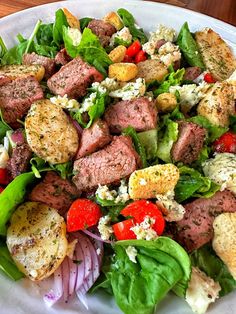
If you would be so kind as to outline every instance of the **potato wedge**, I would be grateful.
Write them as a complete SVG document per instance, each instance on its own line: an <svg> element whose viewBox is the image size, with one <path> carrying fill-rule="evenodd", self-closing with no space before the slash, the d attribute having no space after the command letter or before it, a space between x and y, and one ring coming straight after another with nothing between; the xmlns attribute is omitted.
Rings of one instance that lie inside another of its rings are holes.
<svg viewBox="0 0 236 314"><path fill-rule="evenodd" d="M195 38L203 58L204 63L206 67L211 73L215 79L221 81L226 79L232 74L236 67L236 60L233 53L228 45L216 32L209 28L206 28L201 31L195 32Z"/></svg>
<svg viewBox="0 0 236 314"><path fill-rule="evenodd" d="M175 109L177 105L177 101L175 95L170 93L162 93L157 97L156 102L158 111L163 112L165 113L170 112Z"/></svg>
<svg viewBox="0 0 236 314"><path fill-rule="evenodd" d="M37 202L26 202L18 207L11 217L10 225L7 231L7 245L12 257L20 271L22 272L33 281L41 280L48 277L59 267L66 255L68 244L66 237L66 225L63 218L58 213L55 209L51 208L44 204Z"/></svg>
<svg viewBox="0 0 236 314"><path fill-rule="evenodd" d="M32 104L25 121L25 128L27 141L33 152L43 159L53 164L63 163L69 161L77 153L79 142L77 131L64 112L62 108L54 104L49 100L43 99Z"/></svg>
<svg viewBox="0 0 236 314"><path fill-rule="evenodd" d="M120 45L115 48L109 53L109 58L113 61L111 62L118 63L122 62L125 56L127 48L124 46Z"/></svg>
<svg viewBox="0 0 236 314"><path fill-rule="evenodd" d="M39 65L7 65L0 67L0 76L4 76L9 78L9 79L13 80L20 77L33 76L39 81L40 81L43 79L45 72L45 70L43 66Z"/></svg>
<svg viewBox="0 0 236 314"><path fill-rule="evenodd" d="M137 79L139 77L144 78L147 83L155 80L160 81L158 82L162 81L166 74L167 75L168 74L168 70L165 64L160 61L156 60L149 59L142 62L137 63L138 69Z"/></svg>
<svg viewBox="0 0 236 314"><path fill-rule="evenodd" d="M116 29L118 31L124 26L118 14L114 12L109 12L105 17L104 15L103 21L107 22L113 25Z"/></svg>
<svg viewBox="0 0 236 314"><path fill-rule="evenodd" d="M200 102L197 108L198 114L203 116L207 118L211 123L219 126L226 127L229 125L229 116L234 114L235 108L233 89L232 85L226 82L218 82L209 90L204 98Z"/></svg>
<svg viewBox="0 0 236 314"><path fill-rule="evenodd" d="M145 198L143 199L154 198L158 194L165 194L169 191L173 191L174 188L179 178L179 171L177 167L172 164L167 164L163 165L157 165L149 167L144 169L138 170L132 173L129 179L129 193L131 199L138 199Z"/></svg>
<svg viewBox="0 0 236 314"><path fill-rule="evenodd" d="M116 78L118 81L125 82L129 81L133 79L137 76L138 72L138 69L136 64L132 63L114 63L109 66L108 75L111 78Z"/></svg>
<svg viewBox="0 0 236 314"><path fill-rule="evenodd" d="M76 28L80 30L80 23L79 19L74 16L67 8L64 8L62 9L66 17L68 23L71 28Z"/></svg>

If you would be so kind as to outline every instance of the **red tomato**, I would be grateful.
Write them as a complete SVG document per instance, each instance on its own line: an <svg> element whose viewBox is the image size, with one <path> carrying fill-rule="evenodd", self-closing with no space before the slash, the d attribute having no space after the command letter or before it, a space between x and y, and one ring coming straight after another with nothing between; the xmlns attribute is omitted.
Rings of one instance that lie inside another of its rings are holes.
<svg viewBox="0 0 236 314"><path fill-rule="evenodd" d="M128 63L133 63L134 62L133 58L127 55L126 54L123 60L123 62Z"/></svg>
<svg viewBox="0 0 236 314"><path fill-rule="evenodd" d="M9 179L7 169L1 168L0 169L0 184L5 185L7 185L9 183Z"/></svg>
<svg viewBox="0 0 236 314"><path fill-rule="evenodd" d="M0 186L0 192L1 194L4 190L4 188Z"/></svg>
<svg viewBox="0 0 236 314"><path fill-rule="evenodd" d="M216 81L212 75L211 73L206 73L204 76L204 81L208 83L215 83Z"/></svg>
<svg viewBox="0 0 236 314"><path fill-rule="evenodd" d="M122 222L117 223L112 226L113 228L114 233L117 240L121 240L136 239L136 237L135 233L129 228L134 227L135 223L134 223L133 219L129 219Z"/></svg>
<svg viewBox="0 0 236 314"><path fill-rule="evenodd" d="M236 154L236 134L231 132L227 132L224 134L213 143L214 150L217 152L224 153L224 152Z"/></svg>
<svg viewBox="0 0 236 314"><path fill-rule="evenodd" d="M142 50L141 50L136 54L135 59L135 63L137 63L147 60L147 56L146 52L145 52Z"/></svg>
<svg viewBox="0 0 236 314"><path fill-rule="evenodd" d="M157 205L152 203L152 202L145 200L139 200L130 204L124 208L121 212L122 215L126 217L133 217L135 222L139 224L144 221L145 217L148 216L155 219L155 224L152 226L159 236L163 233L165 225L165 221L163 217L162 213L157 206Z"/></svg>
<svg viewBox="0 0 236 314"><path fill-rule="evenodd" d="M70 232L86 229L88 227L95 226L98 222L98 221L102 215L100 208L98 205L90 200L86 199L76 199L72 204L67 214L67 231Z"/></svg>
<svg viewBox="0 0 236 314"><path fill-rule="evenodd" d="M135 41L127 48L126 55L130 57L134 57L141 49L142 46L141 45L139 41L137 40Z"/></svg>

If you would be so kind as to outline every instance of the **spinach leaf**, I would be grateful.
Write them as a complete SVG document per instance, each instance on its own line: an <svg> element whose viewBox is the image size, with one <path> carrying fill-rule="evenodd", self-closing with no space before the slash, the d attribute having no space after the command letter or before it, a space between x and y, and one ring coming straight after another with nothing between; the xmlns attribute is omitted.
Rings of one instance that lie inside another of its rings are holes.
<svg viewBox="0 0 236 314"><path fill-rule="evenodd" d="M194 169L186 166L184 166L179 168L180 173L180 177L175 188L175 196L176 200L180 203L187 199L191 197L203 197L208 198L214 195L220 188L220 187L208 178L202 175L201 173Z"/></svg>
<svg viewBox="0 0 236 314"><path fill-rule="evenodd" d="M228 130L228 128L215 125L214 125L206 118L202 116L198 115L186 120L197 124L207 129L208 133L207 143L211 143L213 142Z"/></svg>
<svg viewBox="0 0 236 314"><path fill-rule="evenodd" d="M158 135L157 156L159 158L165 162L167 163L171 162L171 151L173 144L178 138L178 123L173 121L169 118L169 115L162 116L162 120L159 125Z"/></svg>
<svg viewBox="0 0 236 314"><path fill-rule="evenodd" d="M63 42L63 26L69 27L67 26L69 26L65 15L62 9L58 9L55 14L55 21L53 25L53 40L59 47Z"/></svg>
<svg viewBox="0 0 236 314"><path fill-rule="evenodd" d="M1 142L6 135L6 132L10 130L12 130L12 128L4 121L1 109L0 110L0 140Z"/></svg>
<svg viewBox="0 0 236 314"><path fill-rule="evenodd" d="M10 218L12 214L18 205L24 201L27 186L34 182L35 178L34 173L32 172L27 172L29 173L24 173L18 176L9 184L7 186L4 190L0 195L0 209L1 207L0 214L0 235L6 235L6 224Z"/></svg>
<svg viewBox="0 0 236 314"><path fill-rule="evenodd" d="M51 24L41 24L37 33L36 36L37 41L39 45L50 45L52 43L53 39L53 23L49 23Z"/></svg>
<svg viewBox="0 0 236 314"><path fill-rule="evenodd" d="M172 86L179 85L182 83L185 72L185 69L183 68L181 69L179 69L175 72L171 72L165 79L161 84L155 91L154 89L154 94L156 97L161 94L167 92L169 92L169 88Z"/></svg>
<svg viewBox="0 0 236 314"><path fill-rule="evenodd" d="M146 153L146 159L149 160L154 160L157 156L157 141L158 143L157 134L157 129L154 129L146 131L137 133L139 140L141 144L144 148Z"/></svg>
<svg viewBox="0 0 236 314"><path fill-rule="evenodd" d="M178 36L177 40L177 44L179 47L189 65L193 66L197 66L201 68L201 69L205 69L205 65L204 65L202 57L198 48L197 44L190 31L187 22L185 22L182 27Z"/></svg>
<svg viewBox="0 0 236 314"><path fill-rule="evenodd" d="M82 18L78 21L80 21L80 27L82 31L87 27L90 21L92 21L92 18L87 17L83 17L85 18Z"/></svg>
<svg viewBox="0 0 236 314"><path fill-rule="evenodd" d="M138 135L135 130L132 126L128 126L127 128L123 129L122 134L130 136L133 142L135 149L139 155L141 159L143 168L147 167L147 161L146 152L144 146L141 142L138 136Z"/></svg>
<svg viewBox="0 0 236 314"><path fill-rule="evenodd" d="M144 32L142 28L137 28L135 25L135 20L132 14L125 9L123 8L121 8L117 10L117 12L121 19L124 25L125 26L129 28L130 32L132 35L134 40L138 39L141 43L142 44L146 43L148 41L147 37Z"/></svg>
<svg viewBox="0 0 236 314"><path fill-rule="evenodd" d="M58 51L58 48L52 45L53 46L41 45L40 45L36 43L34 43L33 46L32 51L39 55L46 56L44 57L54 58L56 55Z"/></svg>
<svg viewBox="0 0 236 314"><path fill-rule="evenodd" d="M210 277L220 284L221 288L220 293L219 293L221 297L227 294L236 289L236 282L221 259L217 256L210 244L206 244L191 254L191 261L193 265L197 267L204 272Z"/></svg>
<svg viewBox="0 0 236 314"><path fill-rule="evenodd" d="M5 243L0 242L0 270L11 279L15 281L16 281L24 277L24 275L19 271L14 262L11 256Z"/></svg>
<svg viewBox="0 0 236 314"><path fill-rule="evenodd" d="M172 288L178 295L184 297L190 276L191 268L189 257L182 247L174 241L169 238L164 237L160 237L154 241L137 240L117 241L114 246L115 254L108 277L110 278L113 292L117 303L121 309L126 314L151 314L155 311L156 306L166 295ZM130 261L125 249L129 246L134 246L137 251L136 259L137 263Z"/></svg>

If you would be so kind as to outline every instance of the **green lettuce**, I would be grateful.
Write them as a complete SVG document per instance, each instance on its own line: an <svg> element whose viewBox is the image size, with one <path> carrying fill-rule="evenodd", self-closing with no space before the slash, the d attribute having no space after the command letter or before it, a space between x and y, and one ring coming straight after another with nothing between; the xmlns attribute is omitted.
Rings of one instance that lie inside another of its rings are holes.
<svg viewBox="0 0 236 314"><path fill-rule="evenodd" d="M204 272L215 281L219 283L221 287L220 294L221 297L227 294L236 289L236 282L228 270L228 269L221 259L217 256L210 244L206 244L191 254L191 259L192 265L197 267Z"/></svg>
<svg viewBox="0 0 236 314"><path fill-rule="evenodd" d="M176 72L170 71L172 72L168 75L167 76L157 89L154 90L154 94L156 97L161 94L164 93L169 92L170 87L172 86L179 85L182 83L185 72L185 70L183 67L182 69L178 69Z"/></svg>
<svg viewBox="0 0 236 314"><path fill-rule="evenodd" d="M137 240L117 241L114 246L115 253L108 276L110 280L115 299L118 305L125 314L152 314L158 304L166 295L171 289L179 296L184 297L190 276L191 270L190 260L188 255L180 245L169 238L164 237L160 237L154 241ZM126 250L129 246L133 246L137 250L136 263L132 262L127 255ZM108 281L105 286L108 287Z"/></svg>
<svg viewBox="0 0 236 314"><path fill-rule="evenodd" d="M177 44L179 47L185 58L189 64L189 65L193 66L197 66L201 68L201 69L205 69L205 65L204 65L202 57L197 45L197 44L190 31L187 22L185 22L182 27L179 33L177 40Z"/></svg>
<svg viewBox="0 0 236 314"><path fill-rule="evenodd" d="M220 188L220 187L208 178L202 175L201 173L194 169L186 166L184 166L179 168L180 173L180 177L175 188L175 199L180 203L191 197L203 197L208 198L214 195Z"/></svg>
<svg viewBox="0 0 236 314"><path fill-rule="evenodd" d="M138 133L137 134L139 139L145 150L146 154L146 159L149 160L154 160L157 156L157 141L158 143L157 134L157 129L153 129L151 130L146 131Z"/></svg>

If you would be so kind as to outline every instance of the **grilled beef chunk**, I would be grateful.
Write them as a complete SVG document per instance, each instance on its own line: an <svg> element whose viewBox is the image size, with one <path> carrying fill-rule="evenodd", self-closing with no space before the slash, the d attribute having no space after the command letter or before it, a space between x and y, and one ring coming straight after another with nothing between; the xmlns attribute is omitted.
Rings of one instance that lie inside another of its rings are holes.
<svg viewBox="0 0 236 314"><path fill-rule="evenodd" d="M81 138L80 143L79 149L77 153L76 159L86 156L94 152L103 147L111 141L111 137L107 123L99 119L89 128L83 130Z"/></svg>
<svg viewBox="0 0 236 314"><path fill-rule="evenodd" d="M154 102L149 100L147 97L139 97L141 98L131 100L121 101L113 105L109 106L105 113L104 117L112 133L119 134L122 130L130 125L137 131L144 131L156 128L157 124L157 110Z"/></svg>
<svg viewBox="0 0 236 314"><path fill-rule="evenodd" d="M94 82L98 82L102 81L103 77L101 73L97 71L94 67L83 61L81 58L77 57L65 65L61 67L62 68L47 81L48 86L52 93L57 95L64 96L66 93L68 97L75 98L82 97L86 95L87 91L87 87Z"/></svg>
<svg viewBox="0 0 236 314"><path fill-rule="evenodd" d="M196 79L202 72L201 68L196 66L194 67L189 67L185 69L184 80L190 80L192 81Z"/></svg>
<svg viewBox="0 0 236 314"><path fill-rule="evenodd" d="M43 66L45 70L45 78L47 79L53 75L56 71L56 64L54 59L39 55L33 52L34 53L28 53L23 55L22 63L26 65L37 64L38 64Z"/></svg>
<svg viewBox="0 0 236 314"><path fill-rule="evenodd" d="M132 146L132 142L130 137L126 136L118 136L114 137L111 143L103 149L88 156L78 159L74 164L74 172L77 173L72 180L80 191L88 191L96 188L99 184L104 185L116 182L123 178L128 177L131 173L137 169L140 161L138 155Z"/></svg>
<svg viewBox="0 0 236 314"><path fill-rule="evenodd" d="M184 206L186 211L183 219L177 222L177 240L190 252L202 246L211 240L213 236L213 222L215 217L224 212L236 212L236 199L234 195L226 190L222 192L216 192L215 195L209 198L200 199L200 198Z"/></svg>
<svg viewBox="0 0 236 314"><path fill-rule="evenodd" d="M20 143L22 144L17 144L15 148L13 148L12 155L8 162L7 168L10 176L13 179L17 176L27 171L29 167L29 162L32 156L32 152L29 146L25 143Z"/></svg>
<svg viewBox="0 0 236 314"><path fill-rule="evenodd" d="M68 54L65 48L62 49L56 54L55 59L56 64L60 65L64 65L71 61L72 60L70 56Z"/></svg>
<svg viewBox="0 0 236 314"><path fill-rule="evenodd" d="M172 157L176 162L180 161L184 163L185 164L190 164L197 159L203 147L204 140L206 135L206 129L201 127L198 125L194 123L181 121L180 123L179 121L179 135L178 139L174 144L171 151Z"/></svg>
<svg viewBox="0 0 236 314"><path fill-rule="evenodd" d="M35 186L29 196L29 200L32 201L40 202L44 203L53 208L57 209L60 214L64 215L69 208L73 201L75 199L81 195L76 188L72 183L67 180L61 178L56 172L50 171L46 175L42 182Z"/></svg>
<svg viewBox="0 0 236 314"><path fill-rule="evenodd" d="M90 28L95 35L97 35L99 39L102 46L104 47L109 45L111 36L116 32L116 28L112 25L111 24L104 21L102 20L94 19L88 23L88 28Z"/></svg>
<svg viewBox="0 0 236 314"><path fill-rule="evenodd" d="M6 122L10 124L14 124L17 120L22 118L26 114L30 107L33 102L37 100L43 99L44 95L43 96L43 91L38 81L32 76L27 76L29 77L18 78L0 87L0 107L2 111L3 117Z"/></svg>

